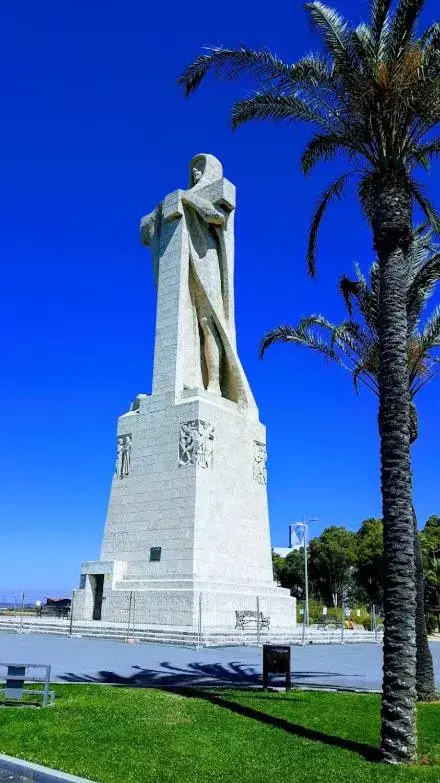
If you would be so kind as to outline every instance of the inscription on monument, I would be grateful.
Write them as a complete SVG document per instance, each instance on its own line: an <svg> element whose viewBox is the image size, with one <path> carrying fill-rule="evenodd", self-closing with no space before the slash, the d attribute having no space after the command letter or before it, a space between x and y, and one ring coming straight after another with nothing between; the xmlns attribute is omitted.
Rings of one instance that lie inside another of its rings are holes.
<svg viewBox="0 0 440 783"><path fill-rule="evenodd" d="M196 465L203 468L207 468L212 467L214 439L214 426L199 419L198 419L181 424L179 438L179 466Z"/></svg>
<svg viewBox="0 0 440 783"><path fill-rule="evenodd" d="M115 471L116 477L121 479L129 475L131 456L132 434L127 434L118 436L117 443L117 455Z"/></svg>
<svg viewBox="0 0 440 783"><path fill-rule="evenodd" d="M267 484L267 471L266 469L267 453L265 444L254 440L254 452L253 475L255 480L259 483L265 485Z"/></svg>

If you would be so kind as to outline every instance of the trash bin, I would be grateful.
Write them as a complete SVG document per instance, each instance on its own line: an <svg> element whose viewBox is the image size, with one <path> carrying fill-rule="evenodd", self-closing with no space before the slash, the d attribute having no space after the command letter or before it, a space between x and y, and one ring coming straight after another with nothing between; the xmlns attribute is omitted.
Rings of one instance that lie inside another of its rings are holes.
<svg viewBox="0 0 440 783"><path fill-rule="evenodd" d="M269 674L283 674L285 677L285 686L288 691L291 687L291 649L289 645L271 645L267 644L263 646L263 689L267 690L269 683Z"/></svg>

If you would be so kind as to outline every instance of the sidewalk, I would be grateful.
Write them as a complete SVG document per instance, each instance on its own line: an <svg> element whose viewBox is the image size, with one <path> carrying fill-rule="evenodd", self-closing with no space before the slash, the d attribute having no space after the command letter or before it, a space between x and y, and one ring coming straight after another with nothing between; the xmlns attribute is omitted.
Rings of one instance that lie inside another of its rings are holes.
<svg viewBox="0 0 440 783"><path fill-rule="evenodd" d="M24 776L20 774L13 773L7 770L2 770L0 766L0 783L33 783L32 779Z"/></svg>

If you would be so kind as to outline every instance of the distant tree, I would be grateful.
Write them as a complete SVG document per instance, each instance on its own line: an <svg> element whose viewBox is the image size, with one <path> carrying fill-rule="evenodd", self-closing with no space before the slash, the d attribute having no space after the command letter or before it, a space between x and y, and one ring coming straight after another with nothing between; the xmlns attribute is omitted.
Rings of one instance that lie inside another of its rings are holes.
<svg viewBox="0 0 440 783"><path fill-rule="evenodd" d="M435 607L440 607L440 557L434 555L428 569L426 571L426 602L428 606Z"/></svg>
<svg viewBox="0 0 440 783"><path fill-rule="evenodd" d="M440 516L432 515L427 521L420 535L423 555L426 562L427 567L429 567L430 561L430 557L432 557L432 553L440 549Z"/></svg>
<svg viewBox="0 0 440 783"><path fill-rule="evenodd" d="M352 582L357 559L357 534L348 530L344 527L332 526L325 529L320 536L311 540L309 547L309 562L310 576L315 585L315 589L326 603L331 602L336 608L347 592Z"/></svg>
<svg viewBox="0 0 440 783"><path fill-rule="evenodd" d="M370 602L381 607L383 603L383 584L384 580L383 557L383 524L381 519L370 518L363 521L361 527L357 533L358 546L356 578L358 582L367 595Z"/></svg>
<svg viewBox="0 0 440 783"><path fill-rule="evenodd" d="M433 606L440 606L440 516L432 515L427 521L423 530L420 534L421 546L422 551L425 575L425 600L428 605Z"/></svg>
<svg viewBox="0 0 440 783"><path fill-rule="evenodd" d="M302 598L304 594L304 549L302 548L288 553L286 557L277 559L277 570L278 580L282 587L289 589L296 598Z"/></svg>
<svg viewBox="0 0 440 783"><path fill-rule="evenodd" d="M277 583L281 583L281 571L284 561L285 560L272 549L272 557L273 575L274 579Z"/></svg>

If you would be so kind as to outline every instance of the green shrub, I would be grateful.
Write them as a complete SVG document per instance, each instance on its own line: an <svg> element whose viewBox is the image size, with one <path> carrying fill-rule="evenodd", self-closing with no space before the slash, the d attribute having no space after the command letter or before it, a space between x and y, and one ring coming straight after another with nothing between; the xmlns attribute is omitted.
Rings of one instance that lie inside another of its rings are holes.
<svg viewBox="0 0 440 783"><path fill-rule="evenodd" d="M327 606L327 613L324 617L323 610L324 604L312 598L309 602L309 620L310 624L316 624L322 621L325 617L330 618L335 618L340 624L341 616L341 606L336 609L332 606ZM372 617L368 607L363 606L352 608L349 616L344 613L344 620L347 624L351 621L358 626L362 625L365 630L371 630ZM297 622L302 625L303 619L303 615L301 612L304 606L304 601L297 601ZM377 627L383 624L382 619L376 614L376 623ZM360 611L360 616L357 615L358 608Z"/></svg>

